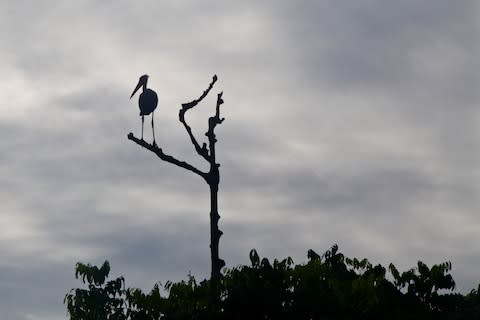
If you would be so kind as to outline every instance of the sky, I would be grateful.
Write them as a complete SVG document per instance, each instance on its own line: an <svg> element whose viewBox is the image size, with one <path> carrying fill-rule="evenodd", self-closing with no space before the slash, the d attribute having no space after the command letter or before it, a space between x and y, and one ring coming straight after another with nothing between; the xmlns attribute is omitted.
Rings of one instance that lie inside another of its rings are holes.
<svg viewBox="0 0 480 320"><path fill-rule="evenodd" d="M373 263L394 263L401 271L413 267L419 259L429 264L451 261L458 292L468 292L480 283L480 117L480 98L480 8L477 0L418 0L392 1L376 0L258 1L0 1L0 150L0 308L3 320L67 319L63 296L82 282L74 279L75 262L99 264L110 260L112 277L125 276L127 286L150 290L157 281L186 279L188 272L202 280L210 274L208 185L197 176L163 161L126 138L129 132L140 135L137 99L128 100L141 74L150 75L148 85L160 95L155 117L157 143L165 152L205 170L209 167L196 153L177 115L181 104L199 97L216 73L218 82L203 103L187 113L187 119L198 139L205 142L208 117L214 113L216 93L224 91L221 113L226 119L217 129L217 159L220 164L219 225L224 234L220 241L220 255L230 267L249 263L248 254L252 247L267 258L292 257L296 263L305 262L308 248L321 253L336 243L347 257L367 258ZM151 142L151 129L146 118L145 139Z"/></svg>

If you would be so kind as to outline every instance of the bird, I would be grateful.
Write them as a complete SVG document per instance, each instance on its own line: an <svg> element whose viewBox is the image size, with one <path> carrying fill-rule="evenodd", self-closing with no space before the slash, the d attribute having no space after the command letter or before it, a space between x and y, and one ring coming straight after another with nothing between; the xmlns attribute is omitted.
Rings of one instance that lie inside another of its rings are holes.
<svg viewBox="0 0 480 320"><path fill-rule="evenodd" d="M140 114L139 114L142 118L142 139L143 141L144 116L152 114L152 121L153 145L156 145L155 139L154 128L154 119L153 115L158 103L158 97L156 92L152 90L147 88L147 83L149 76L145 74L140 77L138 83L130 97L130 99L135 95L138 90L142 87L142 92L139 97L139 103Z"/></svg>

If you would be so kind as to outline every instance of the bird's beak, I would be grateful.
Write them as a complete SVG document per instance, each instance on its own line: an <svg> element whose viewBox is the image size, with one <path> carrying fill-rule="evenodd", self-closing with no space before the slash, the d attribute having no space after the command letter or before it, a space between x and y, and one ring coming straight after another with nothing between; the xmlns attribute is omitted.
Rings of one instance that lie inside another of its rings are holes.
<svg viewBox="0 0 480 320"><path fill-rule="evenodd" d="M143 82L144 81L140 80L134 90L130 97L130 99L134 96L137 91L142 87L143 83Z"/></svg>

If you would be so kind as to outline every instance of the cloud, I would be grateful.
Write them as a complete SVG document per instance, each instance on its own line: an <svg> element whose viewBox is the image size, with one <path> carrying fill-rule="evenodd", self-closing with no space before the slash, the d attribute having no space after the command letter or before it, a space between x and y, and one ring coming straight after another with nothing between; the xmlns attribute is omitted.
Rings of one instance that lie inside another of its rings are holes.
<svg viewBox="0 0 480 320"><path fill-rule="evenodd" d="M9 319L41 319L64 318L65 309L60 303L67 290L79 284L73 278L73 265L78 261L101 263L108 258L116 274L124 274L129 285L148 289L157 281L183 278L188 271L203 278L209 275L208 186L199 178L163 162L126 139L128 132L140 133L140 121L135 99L127 100L140 74L150 73L149 86L159 92L160 102L155 117L157 138L166 152L206 170L208 165L197 157L178 119L178 106L199 96L216 72L220 79L206 101L186 116L201 141L218 92L224 90L226 120L218 129L218 159L221 164L220 227L225 233L219 247L229 266L248 262L248 251L255 246L262 255L281 258L292 254L296 262L304 261L307 249L322 251L337 242L347 255L370 258L372 262L387 263L391 261L403 268L412 267L419 258L434 264L451 258L459 289L466 292L477 285L478 250L469 244L477 242L479 162L478 53L476 3L440 1L386 3L372 0L350 2L308 1L245 2L230 4L209 1L198 4L191 2L122 1L97 3L91 1L0 4L0 30L4 30L0 58L0 84L2 153L0 157L0 220L5 229L0 239L1 310L7 310ZM150 127L146 125L145 138L151 139Z"/></svg>

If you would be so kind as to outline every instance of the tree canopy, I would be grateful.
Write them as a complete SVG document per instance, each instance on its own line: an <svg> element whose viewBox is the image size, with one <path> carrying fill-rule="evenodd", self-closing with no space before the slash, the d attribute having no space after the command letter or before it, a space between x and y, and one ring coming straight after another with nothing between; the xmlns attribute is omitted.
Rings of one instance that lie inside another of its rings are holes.
<svg viewBox="0 0 480 320"><path fill-rule="evenodd" d="M446 262L429 267L421 261L412 269L400 273L392 263L387 268L379 264L374 265L366 259L348 258L338 251L335 245L321 255L309 249L307 263L295 264L291 258L270 261L266 258L261 259L255 249L250 252L251 264L224 269L220 282L221 298L219 302L211 300L211 280L204 280L199 282L190 274L187 280L177 282L168 281L163 285L157 283L148 294L136 288L126 288L123 276L109 281L110 264L106 261L100 268L89 264L77 263L75 277L81 279L87 288L72 289L64 298L71 320L90 319L128 319L132 320L177 319L371 319L480 319L480 286L466 295L454 293L455 283L450 273L452 263Z"/></svg>

